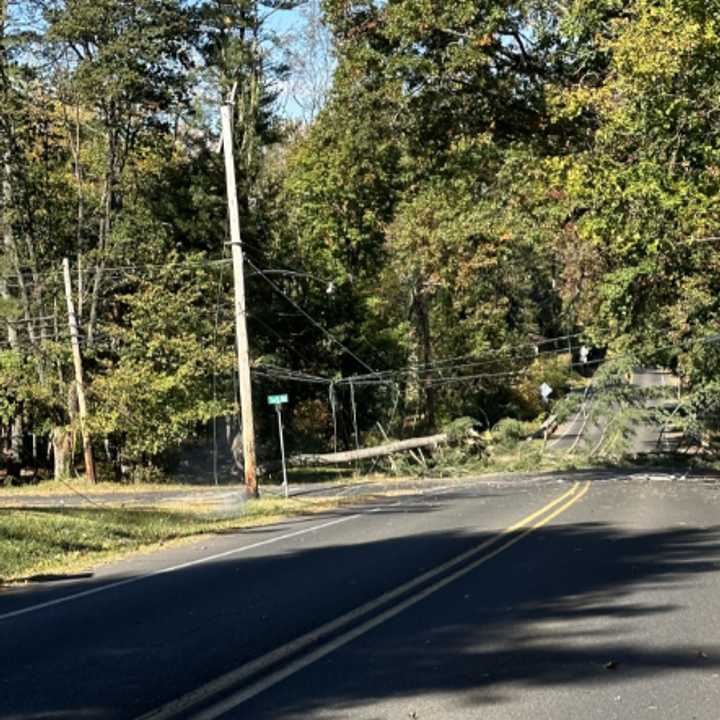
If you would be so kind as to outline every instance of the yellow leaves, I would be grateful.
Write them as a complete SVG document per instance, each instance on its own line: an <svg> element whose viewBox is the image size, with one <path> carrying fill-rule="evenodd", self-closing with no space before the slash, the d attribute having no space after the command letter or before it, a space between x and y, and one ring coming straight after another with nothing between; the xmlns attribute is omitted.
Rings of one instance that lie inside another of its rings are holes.
<svg viewBox="0 0 720 720"><path fill-rule="evenodd" d="M549 107L554 116L560 119L575 119L587 109L593 107L597 102L598 90L584 85L578 85L562 91L551 88L547 89L547 98Z"/></svg>
<svg viewBox="0 0 720 720"><path fill-rule="evenodd" d="M632 25L610 47L614 54L615 64L619 71L638 79L657 81L677 75L684 68L686 60L685 56L697 46L699 27L695 24L683 24L680 18L670 16L656 11L650 13L636 24Z"/></svg>
<svg viewBox="0 0 720 720"><path fill-rule="evenodd" d="M139 150L133 164L136 171L142 176L159 176L162 172L166 164L166 159L159 154L154 152L151 148L146 147Z"/></svg>
<svg viewBox="0 0 720 720"><path fill-rule="evenodd" d="M480 48L485 47L491 46L495 41L495 36L492 34L483 34L485 35L474 37L471 43L475 46Z"/></svg>
<svg viewBox="0 0 720 720"><path fill-rule="evenodd" d="M669 106L671 99L702 92L702 75L712 77L714 65L720 67L720 43L718 19L714 16L700 17L675 0L637 0L631 5L632 11L611 23L609 36L597 35L594 42L596 48L607 54L610 61L609 71L603 82L598 85L595 73L583 78L577 85L569 89L556 91L550 95L550 105L556 116L571 119L589 111L611 120L616 127L630 126L635 122L662 122L651 115L667 105L668 117L683 109Z"/></svg>

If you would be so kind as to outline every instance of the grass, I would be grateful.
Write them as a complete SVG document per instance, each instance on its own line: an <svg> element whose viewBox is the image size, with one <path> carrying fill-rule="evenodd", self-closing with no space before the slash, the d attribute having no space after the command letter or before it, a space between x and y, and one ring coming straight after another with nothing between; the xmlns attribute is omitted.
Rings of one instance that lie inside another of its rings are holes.
<svg viewBox="0 0 720 720"><path fill-rule="evenodd" d="M349 497L298 497L288 499L270 495L245 503L234 503L225 499L223 506L203 491L214 487L180 484L155 484L121 485L106 483L93 485L74 479L70 484L80 492L107 496L101 507L81 508L41 507L0 507L0 584L23 582L39 575L64 575L115 560L140 551L151 551L171 543L187 542L201 536L275 523L290 517L331 511L341 506L379 499L368 490L368 495ZM427 477L466 477L497 473L558 471L607 466L607 461L591 459L580 454L570 457L543 452L541 441L495 449L487 456L456 465L454 455L445 456L447 464L420 470ZM387 497L406 493L401 484L409 477L388 476L377 473L362 475L352 470L329 469L292 471L289 483L331 480L348 484L381 481L385 486L380 495ZM112 494L177 491L186 495L178 501L153 508L112 506ZM1 489L0 498L30 494L53 496L70 493L67 483L48 481L35 486ZM627 460L624 467L640 467L651 460L641 458L633 463ZM223 490L242 486L223 486ZM658 465L658 457L651 464Z"/></svg>
<svg viewBox="0 0 720 720"><path fill-rule="evenodd" d="M170 479L166 482L121 483L109 481L104 481L93 484L86 481L83 476L66 480L43 480L39 482L13 486L0 486L0 498L39 495L58 496L80 492L84 494L109 496L123 494L129 495L156 492L201 493L205 491L241 489L242 485L242 478L234 478L231 483L222 482L219 486L215 486L211 478L204 482L180 482ZM327 467L323 468L289 468L288 473L289 484L297 483L308 484L324 482L334 482L348 484L367 481L377 477L382 477L382 473L368 473L358 472L354 467ZM261 485L279 485L282 481L281 472L261 479Z"/></svg>
<svg viewBox="0 0 720 720"><path fill-rule="evenodd" d="M231 509L222 517L212 517L188 506L184 511L172 510L112 508L0 508L0 584L27 581L38 575L58 575L69 574L143 550L153 550L165 545L216 533L273 523L289 517L329 511L340 506L341 500L333 498L285 500L273 497L250 501L239 508Z"/></svg>
<svg viewBox="0 0 720 720"><path fill-rule="evenodd" d="M43 495L54 496L71 494L75 491L94 495L139 494L147 492L199 492L218 489L213 485L193 485L181 483L127 483L107 482L89 483L84 477L67 480L45 480L35 484L27 484L0 488L0 498L35 495ZM222 485L222 489L238 489L242 486L238 482L234 484Z"/></svg>
<svg viewBox="0 0 720 720"><path fill-rule="evenodd" d="M346 483L358 478L358 474L352 466L331 466L327 467L307 468L288 468L288 478L289 482L306 483L327 482L329 481ZM280 481L282 480L281 473L276 473L276 477Z"/></svg>

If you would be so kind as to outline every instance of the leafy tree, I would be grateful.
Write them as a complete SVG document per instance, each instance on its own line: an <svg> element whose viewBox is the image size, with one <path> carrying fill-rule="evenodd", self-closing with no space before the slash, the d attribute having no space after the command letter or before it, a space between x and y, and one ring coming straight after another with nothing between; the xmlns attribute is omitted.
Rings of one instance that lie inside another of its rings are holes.
<svg viewBox="0 0 720 720"><path fill-rule="evenodd" d="M105 326L107 348L98 359L102 369L92 385L93 415L92 425L96 431L110 438L117 451L117 464L140 468L190 437L211 418L232 413L234 402L224 386L233 372L232 323L227 315L217 324L212 305L206 301L217 293L218 274L200 264L202 256L191 256L184 264L172 257L150 277L144 276L131 277L130 292L119 291L115 296L117 322ZM219 379L221 387L214 394Z"/></svg>
<svg viewBox="0 0 720 720"><path fill-rule="evenodd" d="M546 176L528 178L523 163L541 162L551 142L538 133L550 127L543 88L559 73L552 65L552 33L557 32L550 14L531 2L511 8L495 2L432 3L409 0L392 3L324 3L336 41L338 68L328 104L290 158L286 185L291 224L305 264L351 280L355 299L347 316L348 338L363 336L367 327L386 327L390 362L427 364L447 356L482 352L527 334L553 331L566 322L559 315L559 301L552 286L557 250L551 246L551 212L540 233L534 226ZM421 378L424 417L429 425L435 425L435 391Z"/></svg>
<svg viewBox="0 0 720 720"><path fill-rule="evenodd" d="M58 47L66 62L67 69L58 69L58 80L69 85L72 97L85 107L92 108L103 135L102 159L97 170L101 189L97 209L97 234L91 246L90 260L95 266L87 327L88 336L92 342L96 325L105 266L114 246L113 223L124 202L123 175L131 158L147 141L148 135L165 126L183 101L187 87L187 71L190 66L190 44L195 32L192 16L185 11L180 0L141 0L130 2L122 0L67 0L53 5L45 12L48 25L47 42Z"/></svg>
<svg viewBox="0 0 720 720"><path fill-rule="evenodd" d="M593 118L586 146L556 160L555 182L565 189L572 218L567 227L579 247L589 249L576 258L582 265L576 272L585 278L581 291L586 297L581 318L593 331L597 342L619 348L636 348L647 360L669 362L677 352L658 352L669 340L679 343L703 337L717 323L717 255L715 245L704 240L717 235L718 152L718 131L713 117L717 109L718 71L720 52L717 17L703 3L637 0L606 25L605 33L596 39L597 50L607 57L607 71L600 80L589 78L565 89L556 100L560 115ZM694 350L681 362L692 367Z"/></svg>

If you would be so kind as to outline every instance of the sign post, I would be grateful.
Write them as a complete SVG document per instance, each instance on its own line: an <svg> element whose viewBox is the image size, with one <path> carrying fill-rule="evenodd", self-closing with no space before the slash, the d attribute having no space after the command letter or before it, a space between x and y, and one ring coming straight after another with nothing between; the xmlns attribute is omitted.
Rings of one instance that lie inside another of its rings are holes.
<svg viewBox="0 0 720 720"><path fill-rule="evenodd" d="M268 396L268 405L274 405L277 413L278 423L280 444L283 475L283 486L286 500L289 494L286 463L284 445L284 439L282 417L282 405L288 402L288 394L276 395Z"/></svg>

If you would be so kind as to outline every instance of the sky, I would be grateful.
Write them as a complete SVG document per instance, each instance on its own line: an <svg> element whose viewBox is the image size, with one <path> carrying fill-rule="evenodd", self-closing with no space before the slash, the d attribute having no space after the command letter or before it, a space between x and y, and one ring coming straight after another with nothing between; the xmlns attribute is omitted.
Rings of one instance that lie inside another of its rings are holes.
<svg viewBox="0 0 720 720"><path fill-rule="evenodd" d="M315 37L314 43L308 40L309 17L320 17L319 0L309 0L305 7L287 11L275 11L270 17L268 23L271 30L281 37L292 39L289 46L295 60L289 64L296 67L296 72L285 85L283 95L279 102L280 113L291 119L309 121L316 110L311 110L307 107L313 104L310 97L328 91L334 68L334 61L328 61L329 36Z"/></svg>
<svg viewBox="0 0 720 720"><path fill-rule="evenodd" d="M278 112L289 119L309 121L312 112L308 110L309 96L317 94L329 85L332 73L327 71L327 62L323 72L313 73L316 67L322 68L319 55L327 48L321 47L322 43L315 47L306 47L307 39L305 31L308 26L308 8L312 9L317 16L319 12L319 0L307 0L303 7L292 10L274 10L268 19L268 27L278 40L287 47L294 60L291 64L295 66L297 70L281 88L281 96L278 101ZM18 30L30 27L36 29L42 24L41 13L37 11L33 12L34 4L25 0L10 0L9 12L12 23ZM318 57L313 57L314 52Z"/></svg>

